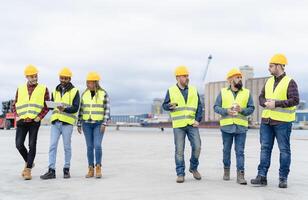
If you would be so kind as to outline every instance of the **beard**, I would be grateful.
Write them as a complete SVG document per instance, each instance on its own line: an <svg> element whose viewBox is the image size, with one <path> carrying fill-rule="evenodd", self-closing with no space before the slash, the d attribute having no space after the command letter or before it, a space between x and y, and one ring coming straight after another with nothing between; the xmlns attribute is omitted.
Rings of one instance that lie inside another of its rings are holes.
<svg viewBox="0 0 308 200"><path fill-rule="evenodd" d="M35 80L31 80L28 82L32 85L36 85L38 81L37 79Z"/></svg>
<svg viewBox="0 0 308 200"><path fill-rule="evenodd" d="M234 82L234 87L235 87L239 90L241 90L243 86L242 81L240 81L237 83Z"/></svg>

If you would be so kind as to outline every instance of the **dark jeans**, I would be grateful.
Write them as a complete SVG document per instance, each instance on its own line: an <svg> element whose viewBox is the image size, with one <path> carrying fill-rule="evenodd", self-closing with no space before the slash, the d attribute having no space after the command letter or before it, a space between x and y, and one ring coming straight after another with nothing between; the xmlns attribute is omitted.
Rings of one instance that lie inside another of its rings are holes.
<svg viewBox="0 0 308 200"><path fill-rule="evenodd" d="M40 122L24 122L21 120L17 122L17 125L15 141L16 147L26 163L27 163L27 168L32 168L33 163L35 158L36 152L37 136L40 125ZM29 142L28 147L29 145L29 152L26 148L24 144L26 137L29 132Z"/></svg>
<svg viewBox="0 0 308 200"><path fill-rule="evenodd" d="M292 127L292 123L291 122L287 123L284 123L277 125L272 126L267 124L262 123L260 129L260 140L261 146L260 163L258 167L258 175L267 176L267 173L270 166L272 150L274 143L275 138L276 138L278 145L280 153L280 162L279 177L287 179L290 169L291 158L290 141L290 136Z"/></svg>

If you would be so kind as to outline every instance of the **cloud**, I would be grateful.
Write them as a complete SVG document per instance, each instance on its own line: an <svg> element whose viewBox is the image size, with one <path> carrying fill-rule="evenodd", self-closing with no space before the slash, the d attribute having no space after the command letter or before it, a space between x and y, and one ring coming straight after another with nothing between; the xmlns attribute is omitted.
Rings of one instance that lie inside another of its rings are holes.
<svg viewBox="0 0 308 200"><path fill-rule="evenodd" d="M264 76L268 75L267 67L269 58L275 53L280 52L285 53L290 61L286 71L298 82L299 88L303 91L308 89L304 81L308 67L305 60L308 55L308 29L305 25L308 21L308 15L305 9L308 3L304 1L289 2L284 0L280 1L229 1L225 0L215 1L143 1L138 0L130 1L119 0L109 1L61 1L8 1L2 4L0 15L1 30L0 35L1 46L0 51L0 101L14 96L17 86L25 81L22 73L25 65L32 63L38 66L40 70L40 81L48 85L50 90L56 86L58 82L57 74L61 67L66 66L71 67L74 74L73 83L82 90L85 86L85 76L90 71L98 71L102 77L102 84L107 90L110 96L114 113L134 113L149 112L152 98L159 97L163 98L169 86L174 84L173 70L178 65L185 64L191 69L191 83L197 85L202 93L202 77L208 55L212 53L213 57L206 81L223 80L227 71L231 68L248 64L254 66L256 76Z"/></svg>

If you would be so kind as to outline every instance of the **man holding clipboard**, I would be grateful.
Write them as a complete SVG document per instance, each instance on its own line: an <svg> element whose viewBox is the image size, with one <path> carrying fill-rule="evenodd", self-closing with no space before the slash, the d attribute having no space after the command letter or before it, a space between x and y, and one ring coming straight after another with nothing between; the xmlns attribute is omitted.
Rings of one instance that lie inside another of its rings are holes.
<svg viewBox="0 0 308 200"><path fill-rule="evenodd" d="M58 142L61 135L63 140L65 161L63 169L63 178L70 178L70 174L71 148L71 139L73 130L73 126L76 122L80 101L79 91L75 88L71 82L72 73L69 68L64 68L59 72L60 79L60 83L52 93L52 99L53 103L49 102L48 103L49 106L54 108L52 113L51 120L52 125L51 128L51 132L49 152L49 167L48 171L43 175L39 177L43 180L56 178L56 158Z"/></svg>

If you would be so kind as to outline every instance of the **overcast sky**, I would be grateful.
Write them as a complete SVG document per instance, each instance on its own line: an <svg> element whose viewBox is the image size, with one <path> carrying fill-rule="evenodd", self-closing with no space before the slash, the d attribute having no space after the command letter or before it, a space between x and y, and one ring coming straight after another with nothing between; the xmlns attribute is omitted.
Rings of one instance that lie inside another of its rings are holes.
<svg viewBox="0 0 308 200"><path fill-rule="evenodd" d="M308 1L272 1L258 0L254 1L216 0L189 0L185 1L175 0L154 1L138 0L98 0L94 1L38 0L19 1L15 0L7 1L1 0L0 11L0 69L0 100L4 100L14 97L18 85L25 82L23 74L24 67L30 63L35 65L40 69L39 82L46 84L51 91L58 83L58 71L65 66L70 67L73 72L73 84L82 90L85 88L85 82L86 74L90 71L96 71L101 74L103 87L105 87L110 96L112 104L112 114L128 113L133 114L149 112L152 99L156 97L163 98L169 86L175 83L173 72L176 66L185 65L189 67L191 74L191 83L198 86L202 93L202 78L208 55L212 53L213 57L206 81L223 80L229 69L244 65L254 66L256 76L267 76L268 61L274 53L283 53L288 57L289 63L286 69L287 73L296 80L302 93L308 90L308 84L304 83L308 75L307 59L308 55Z"/></svg>

